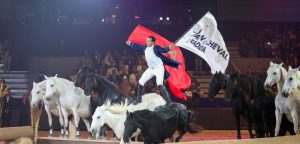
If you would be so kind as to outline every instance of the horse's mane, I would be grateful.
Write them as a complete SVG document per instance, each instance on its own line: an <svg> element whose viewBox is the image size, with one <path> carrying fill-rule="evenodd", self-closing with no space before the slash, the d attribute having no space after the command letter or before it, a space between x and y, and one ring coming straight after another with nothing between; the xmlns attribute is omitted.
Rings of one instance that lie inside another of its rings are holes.
<svg viewBox="0 0 300 144"><path fill-rule="evenodd" d="M64 82L65 83L71 85L75 87L74 83L73 82L63 78L57 77L55 78L57 79Z"/></svg>
<svg viewBox="0 0 300 144"><path fill-rule="evenodd" d="M118 87L117 85L110 81L106 78L104 76L96 75L95 76L95 77L98 83L99 82L101 85L102 86L109 89L113 89L117 91L120 91L121 92Z"/></svg>
<svg viewBox="0 0 300 144"><path fill-rule="evenodd" d="M241 88L250 95L251 99L252 98L263 96L265 95L265 91L263 83L259 78L253 76L249 76L244 74L239 74L239 75L236 80L240 88Z"/></svg>
<svg viewBox="0 0 300 144"><path fill-rule="evenodd" d="M281 79L285 80L285 78L287 74L287 72L285 68L281 66L280 69L281 75Z"/></svg>
<svg viewBox="0 0 300 144"><path fill-rule="evenodd" d="M114 104L110 101L109 100L106 102L107 103L102 106L106 108L104 109L111 112L111 113L118 114L124 113L128 110L128 106L127 106L128 104L126 99L125 102L126 103L120 104Z"/></svg>
<svg viewBox="0 0 300 144"><path fill-rule="evenodd" d="M251 98L253 98L254 90L253 91L252 77L251 77L247 75L242 74L238 74L238 76L236 78L237 83L238 87L239 87L244 91L249 94Z"/></svg>
<svg viewBox="0 0 300 144"><path fill-rule="evenodd" d="M130 100L129 104L130 103L132 99L131 98L126 96L119 88L117 85L110 81L106 78L104 76L96 75L95 76L96 80L98 84L100 84L102 88L101 88L100 92L103 92L102 95L103 96L107 99L107 98L111 98L112 94L114 94L118 96L116 99L110 99L115 103L116 103L120 104L125 101L128 100ZM111 95L107 97L106 95ZM113 92L115 93L110 93Z"/></svg>

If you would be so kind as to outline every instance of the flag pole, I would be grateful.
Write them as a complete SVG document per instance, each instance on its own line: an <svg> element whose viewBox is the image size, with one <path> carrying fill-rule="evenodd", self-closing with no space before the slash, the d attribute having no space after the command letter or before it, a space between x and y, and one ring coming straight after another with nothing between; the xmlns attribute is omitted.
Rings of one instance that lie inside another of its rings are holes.
<svg viewBox="0 0 300 144"><path fill-rule="evenodd" d="M182 37L183 36L189 31L190 31L195 24L199 22L198 21L202 19L210 10L210 8L202 15L203 16L194 23L193 24L187 31L185 31L183 35L176 40L174 44L176 44Z"/></svg>

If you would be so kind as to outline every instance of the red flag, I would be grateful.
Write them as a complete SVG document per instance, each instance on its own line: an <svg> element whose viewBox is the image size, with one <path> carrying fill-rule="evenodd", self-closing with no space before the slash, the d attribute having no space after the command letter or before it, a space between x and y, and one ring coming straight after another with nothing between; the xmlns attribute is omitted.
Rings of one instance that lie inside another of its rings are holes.
<svg viewBox="0 0 300 144"><path fill-rule="evenodd" d="M166 70L170 73L170 76L168 80L170 88L173 94L178 98L186 100L186 98L184 94L181 90L183 90L189 88L191 84L191 80L188 74L186 73L185 68L185 63L184 58L180 49L176 46L174 46L171 51L169 51L167 55L168 57L176 60L182 63L182 64L181 66L180 64L178 69L174 68L164 65ZM138 25L131 34L128 39L130 41L135 43L144 45L146 42L147 37L151 35L155 37L156 39L156 44L165 47L173 43L169 41L163 37L156 33L150 30L143 26L139 25Z"/></svg>

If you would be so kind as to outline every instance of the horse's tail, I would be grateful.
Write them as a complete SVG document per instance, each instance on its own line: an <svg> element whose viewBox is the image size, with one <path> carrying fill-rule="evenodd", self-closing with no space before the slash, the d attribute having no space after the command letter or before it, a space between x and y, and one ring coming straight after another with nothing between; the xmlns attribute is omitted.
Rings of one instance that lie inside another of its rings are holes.
<svg viewBox="0 0 300 144"><path fill-rule="evenodd" d="M194 112L184 109L185 110L181 110L177 111L179 112L179 122L181 126L182 124L185 128L186 132L188 132L192 134L198 133L199 131L195 129L194 128L193 124L195 121L196 120Z"/></svg>
<svg viewBox="0 0 300 144"><path fill-rule="evenodd" d="M190 111L188 111L188 115L187 120L188 118L187 123L188 121L187 128L188 132L192 134L198 133L199 131L193 128L195 127L192 126L192 122L193 124L196 120L196 118L194 112Z"/></svg>

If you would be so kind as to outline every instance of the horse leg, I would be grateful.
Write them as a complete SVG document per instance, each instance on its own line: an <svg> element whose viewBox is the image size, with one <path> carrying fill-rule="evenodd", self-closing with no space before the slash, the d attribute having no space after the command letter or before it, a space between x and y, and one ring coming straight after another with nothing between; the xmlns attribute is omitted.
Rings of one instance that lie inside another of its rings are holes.
<svg viewBox="0 0 300 144"><path fill-rule="evenodd" d="M87 130L89 133L89 137L87 138L91 139L92 137L92 133L90 131L90 123L88 119L84 118L82 118L82 119L86 126Z"/></svg>
<svg viewBox="0 0 300 144"><path fill-rule="evenodd" d="M100 139L102 140L106 140L107 138L107 126L105 125L101 127L100 130Z"/></svg>
<svg viewBox="0 0 300 144"><path fill-rule="evenodd" d="M68 113L65 108L62 107L61 110L63 117L64 121L64 125L65 137L68 137L69 135L67 128L68 126Z"/></svg>
<svg viewBox="0 0 300 144"><path fill-rule="evenodd" d="M53 135L53 131L52 120L52 116L49 106L45 105L45 109L48 116L48 121L50 130L49 131L49 137L52 137Z"/></svg>
<svg viewBox="0 0 300 144"><path fill-rule="evenodd" d="M275 111L276 121L275 132L275 136L278 136L279 132L282 119L282 115L277 108Z"/></svg>
<svg viewBox="0 0 300 144"><path fill-rule="evenodd" d="M64 137L64 120L60 105L57 106L57 107L59 115L59 120L61 127L61 132L60 137Z"/></svg>
<svg viewBox="0 0 300 144"><path fill-rule="evenodd" d="M179 136L175 139L175 142L180 142L183 136L187 131L187 130L183 131L177 131L179 132Z"/></svg>
<svg viewBox="0 0 300 144"><path fill-rule="evenodd" d="M78 108L77 110L78 106L76 106L72 108L72 112L73 112L74 119L76 130L76 138L79 138L80 136L79 126L78 128L80 117L78 115Z"/></svg>
<svg viewBox="0 0 300 144"><path fill-rule="evenodd" d="M268 137L274 137L274 132L275 131L271 130L272 129L270 123L272 122L268 122L268 121L267 117L268 119L267 111L264 109L262 113L262 115L264 126L265 136Z"/></svg>
<svg viewBox="0 0 300 144"><path fill-rule="evenodd" d="M248 131L250 136L250 138L254 138L255 136L252 131L252 120L250 114L248 110L246 110L245 113L246 118L247 122Z"/></svg>
<svg viewBox="0 0 300 144"><path fill-rule="evenodd" d="M233 114L235 118L236 125L237 131L237 139L241 139L240 124L240 117L239 106L238 108L237 102L232 102L232 108Z"/></svg>
<svg viewBox="0 0 300 144"><path fill-rule="evenodd" d="M292 110L291 114L293 121L294 127L294 131L297 135L298 131L298 125L299 127L298 123L299 124L297 111L295 108L294 110Z"/></svg>

